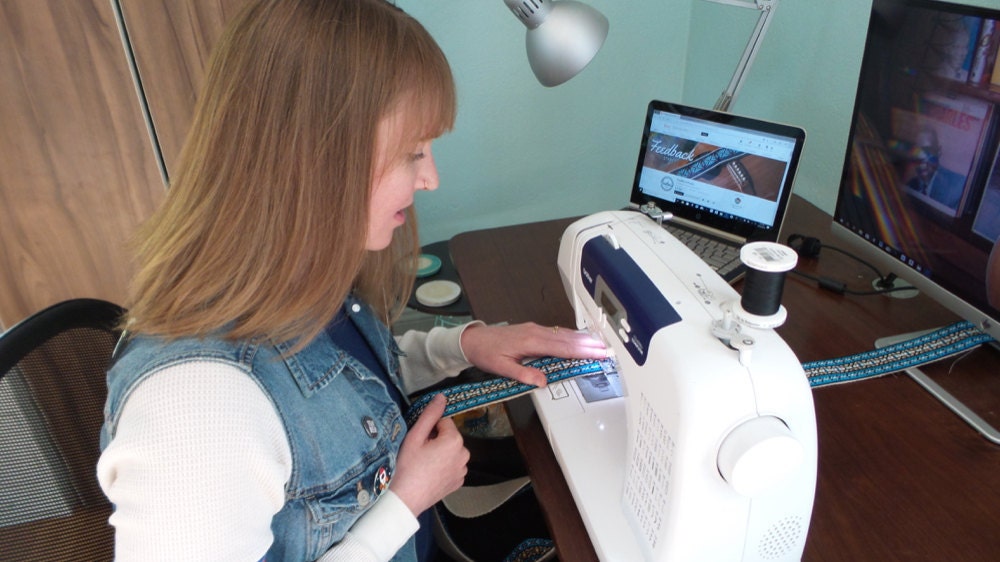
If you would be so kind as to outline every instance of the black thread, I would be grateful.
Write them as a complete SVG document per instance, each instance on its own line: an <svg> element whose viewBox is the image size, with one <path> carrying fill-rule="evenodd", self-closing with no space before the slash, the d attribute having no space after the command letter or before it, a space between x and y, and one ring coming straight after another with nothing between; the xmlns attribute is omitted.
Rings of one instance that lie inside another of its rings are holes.
<svg viewBox="0 0 1000 562"><path fill-rule="evenodd" d="M741 300L741 306L746 312L759 316L771 316L779 311L785 278L785 272L767 272L756 269L748 264Z"/></svg>

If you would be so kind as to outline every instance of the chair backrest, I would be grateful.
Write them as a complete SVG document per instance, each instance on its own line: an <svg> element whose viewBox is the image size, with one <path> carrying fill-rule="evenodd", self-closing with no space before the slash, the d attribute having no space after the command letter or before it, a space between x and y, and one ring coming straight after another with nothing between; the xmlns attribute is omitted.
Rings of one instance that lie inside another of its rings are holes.
<svg viewBox="0 0 1000 562"><path fill-rule="evenodd" d="M31 316L0 335L0 558L7 560L111 560L113 556L113 532L107 521L112 508L97 484L96 471L106 389L105 374L119 335L117 324L124 311L117 305L96 299L76 299L57 304Z"/></svg>

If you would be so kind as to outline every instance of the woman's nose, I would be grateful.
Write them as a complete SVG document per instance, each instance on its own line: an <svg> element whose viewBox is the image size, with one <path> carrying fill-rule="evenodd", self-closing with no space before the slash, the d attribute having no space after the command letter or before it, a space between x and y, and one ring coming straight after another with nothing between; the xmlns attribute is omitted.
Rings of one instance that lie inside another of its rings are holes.
<svg viewBox="0 0 1000 562"><path fill-rule="evenodd" d="M419 184L421 189L425 191L433 191L437 189L440 183L435 161L432 155L428 153L426 159L427 166L424 171L421 182Z"/></svg>

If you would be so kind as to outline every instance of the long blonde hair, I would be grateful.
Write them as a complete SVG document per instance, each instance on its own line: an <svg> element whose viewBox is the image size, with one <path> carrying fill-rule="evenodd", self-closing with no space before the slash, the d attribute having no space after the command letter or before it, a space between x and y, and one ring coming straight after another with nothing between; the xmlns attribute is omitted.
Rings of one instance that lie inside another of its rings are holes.
<svg viewBox="0 0 1000 562"><path fill-rule="evenodd" d="M413 284L412 265L418 249L415 216L396 232L391 246L380 252L366 252L368 209L374 174L376 137L379 122L401 104L407 107L408 138L400 140L402 146L437 137L453 126L456 110L455 85L445 56L420 23L383 0L257 0L248 5L228 26L213 54L205 84L164 205L141 228L136 240L137 272L129 304L129 330L171 338L221 332L228 339L268 337L278 341L298 340L303 345L321 331L353 290L388 320L405 302Z"/></svg>

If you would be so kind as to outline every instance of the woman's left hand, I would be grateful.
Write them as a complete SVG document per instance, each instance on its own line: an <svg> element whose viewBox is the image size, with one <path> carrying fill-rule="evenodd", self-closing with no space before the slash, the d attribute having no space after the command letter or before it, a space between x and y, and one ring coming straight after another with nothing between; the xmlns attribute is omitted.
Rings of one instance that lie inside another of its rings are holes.
<svg viewBox="0 0 1000 562"><path fill-rule="evenodd" d="M570 329L555 327L546 327L533 323L515 325L489 326L475 324L466 328L462 335L461 346L468 360L479 369L527 384L541 387L547 385L546 377L540 370L522 365L522 360L529 358L551 356L562 358L593 359L603 359L607 357L607 350L604 343L590 335Z"/></svg>

